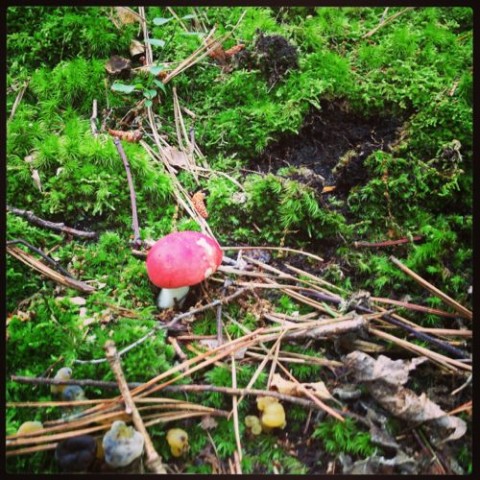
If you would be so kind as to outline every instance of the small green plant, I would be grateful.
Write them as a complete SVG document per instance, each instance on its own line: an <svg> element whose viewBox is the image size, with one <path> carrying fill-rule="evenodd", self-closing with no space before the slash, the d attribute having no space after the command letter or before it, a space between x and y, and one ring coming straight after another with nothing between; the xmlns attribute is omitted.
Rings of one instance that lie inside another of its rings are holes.
<svg viewBox="0 0 480 480"><path fill-rule="evenodd" d="M374 454L377 448L372 444L370 434L361 430L353 419L347 417L343 423L332 419L326 419L316 427L312 435L312 438L321 440L323 446L328 452L337 454L342 453L357 455L363 458Z"/></svg>

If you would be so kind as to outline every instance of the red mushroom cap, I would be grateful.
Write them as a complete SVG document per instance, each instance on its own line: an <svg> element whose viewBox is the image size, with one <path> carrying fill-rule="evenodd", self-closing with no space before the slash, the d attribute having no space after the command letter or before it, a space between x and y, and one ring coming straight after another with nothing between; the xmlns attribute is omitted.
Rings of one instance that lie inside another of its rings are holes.
<svg viewBox="0 0 480 480"><path fill-rule="evenodd" d="M176 288L194 285L199 283L216 271L222 261L223 253L216 240L199 232L191 231L184 231L169 234L157 241L151 248L148 253L146 262L148 275L151 282L160 288Z"/></svg>

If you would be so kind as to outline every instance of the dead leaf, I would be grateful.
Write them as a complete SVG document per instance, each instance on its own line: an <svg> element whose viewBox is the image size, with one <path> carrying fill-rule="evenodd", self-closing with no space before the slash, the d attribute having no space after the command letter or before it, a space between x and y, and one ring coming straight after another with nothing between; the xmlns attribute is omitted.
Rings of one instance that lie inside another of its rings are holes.
<svg viewBox="0 0 480 480"><path fill-rule="evenodd" d="M132 40L129 47L131 57L134 57L139 55L143 55L145 52L145 45L141 42L137 41L139 40L132 39Z"/></svg>
<svg viewBox="0 0 480 480"><path fill-rule="evenodd" d="M420 364L427 360L427 357L418 357L409 361L399 360L393 360L381 354L376 360L364 352L354 351L347 355L344 363L347 368L352 370L357 382L369 382L379 380L383 380L388 383L394 385L404 385L408 380L409 372L414 369Z"/></svg>
<svg viewBox="0 0 480 480"><path fill-rule="evenodd" d="M86 304L86 299L82 297L76 296L78 297L73 297L69 298L70 303L74 304L75 305L82 306Z"/></svg>
<svg viewBox="0 0 480 480"><path fill-rule="evenodd" d="M433 402L423 393L419 396L411 390L403 387L389 385L383 382L377 382L373 385L369 385L368 388L371 395L378 401L381 406L394 415L398 417L413 423L421 423L430 421L439 427L448 430L453 430L451 434L439 442L440 443L459 439L466 433L467 427L466 422L458 417L450 416L435 403Z"/></svg>
<svg viewBox="0 0 480 480"><path fill-rule="evenodd" d="M40 192L42 192L42 186L38 170L37 169L33 169L32 172L32 178L34 182L35 185Z"/></svg>
<svg viewBox="0 0 480 480"><path fill-rule="evenodd" d="M114 7L114 9L119 21L123 24L130 24L141 21L140 20L140 16L135 12L131 9L127 7Z"/></svg>
<svg viewBox="0 0 480 480"><path fill-rule="evenodd" d="M117 55L113 55L108 61L105 65L106 72L112 75L118 74L124 71L131 70L131 61L123 57Z"/></svg>
<svg viewBox="0 0 480 480"><path fill-rule="evenodd" d="M172 166L188 167L189 163L187 154L173 146L171 146L164 149L163 151L167 158L169 162Z"/></svg>
<svg viewBox="0 0 480 480"><path fill-rule="evenodd" d="M272 389L276 390L280 393L293 396L304 396L302 391L301 386L308 390L316 396L321 399L326 400L333 399L330 393L323 382L309 383L303 383L299 385L295 382L284 379L280 374L274 374L272 380L271 385Z"/></svg>
<svg viewBox="0 0 480 480"><path fill-rule="evenodd" d="M450 435L435 444L460 439L466 433L467 425L462 419L449 415L423 393L419 396L411 390L402 386L408 381L409 372L425 360L424 356L408 361L398 360L394 361L382 355L376 360L362 352L355 351L347 355L344 363L347 368L351 370L357 382L365 382L371 396L386 410L395 416L412 423L417 424L429 421L437 427L450 431Z"/></svg>

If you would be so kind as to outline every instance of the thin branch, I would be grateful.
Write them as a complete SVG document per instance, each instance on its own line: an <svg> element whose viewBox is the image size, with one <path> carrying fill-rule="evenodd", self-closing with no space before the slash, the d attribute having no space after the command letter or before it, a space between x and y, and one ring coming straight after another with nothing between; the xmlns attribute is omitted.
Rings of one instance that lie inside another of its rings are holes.
<svg viewBox="0 0 480 480"><path fill-rule="evenodd" d="M474 318L472 312L438 289L407 267L396 258L394 256L390 256L390 260L404 272L408 275L419 284L432 293L458 312L462 317L471 320Z"/></svg>
<svg viewBox="0 0 480 480"><path fill-rule="evenodd" d="M180 320L209 309L214 308L218 305L223 303L227 303L244 293L248 289L243 288L224 298L216 300L205 305L178 315L174 317L171 321L166 324L158 324L149 332L138 340L119 351L118 354L121 356L142 343L160 330L171 328ZM75 360L74 363L83 364L96 364L105 362L107 358L99 358L101 359L89 360Z"/></svg>
<svg viewBox="0 0 480 480"><path fill-rule="evenodd" d="M367 33L362 36L361 38L363 39L368 38L375 34L379 29L388 24L401 15L414 8L415 7L408 7L398 12L397 12L384 20L378 25Z"/></svg>
<svg viewBox="0 0 480 480"><path fill-rule="evenodd" d="M98 113L97 108L97 101L95 98L93 101L92 110L92 114L90 118L90 124L93 137L97 137L98 136L98 132L96 124L97 117Z"/></svg>
<svg viewBox="0 0 480 480"><path fill-rule="evenodd" d="M395 240L390 240L378 242L374 242L358 241L353 242L353 246L356 248L368 247L369 248L379 248L395 246L416 242L423 240L423 236L414 236L411 238L407 238L407 237Z"/></svg>
<svg viewBox="0 0 480 480"><path fill-rule="evenodd" d="M130 191L131 204L132 214L132 227L134 234L133 244L139 244L141 243L136 202L136 197L129 163L120 140L118 137L114 137L113 140L115 145L124 165L126 171L128 183Z"/></svg>
<svg viewBox="0 0 480 480"><path fill-rule="evenodd" d="M8 205L6 207L7 211L24 218L31 223L35 225L57 231L63 232L70 235L80 238L93 239L99 235L95 232L78 230L67 226L63 223L58 223L44 220L35 215L31 211L19 209Z"/></svg>
<svg viewBox="0 0 480 480"><path fill-rule="evenodd" d="M7 252L16 258L37 271L58 283L67 287L70 288L76 289L84 293L92 293L95 289L95 288L81 281L74 279L69 275L68 277L57 272L36 259L21 249L7 242Z"/></svg>
<svg viewBox="0 0 480 480"><path fill-rule="evenodd" d="M151 439L135 404L130 391L126 383L115 344L112 340L108 340L105 344L106 357L115 376L126 407L125 412L131 416L136 429L143 435L145 442L145 448L147 457L146 466L154 473L161 474L165 474L166 470L162 463L161 458L156 451L154 447Z"/></svg>
<svg viewBox="0 0 480 480"><path fill-rule="evenodd" d="M28 81L25 81L18 94L12 107L12 109L9 118L9 122L13 119L17 109L23 97L25 92L28 87Z"/></svg>

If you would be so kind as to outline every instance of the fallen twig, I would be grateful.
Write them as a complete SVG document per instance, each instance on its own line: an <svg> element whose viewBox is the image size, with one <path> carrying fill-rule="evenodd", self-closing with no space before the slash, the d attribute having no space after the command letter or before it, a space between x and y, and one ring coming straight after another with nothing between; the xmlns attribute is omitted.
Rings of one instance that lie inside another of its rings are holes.
<svg viewBox="0 0 480 480"><path fill-rule="evenodd" d="M57 272L36 259L21 249L7 242L7 252L22 262L58 283L67 287L75 289L88 294L94 292L95 288L81 281L75 279L70 276L63 275Z"/></svg>
<svg viewBox="0 0 480 480"><path fill-rule="evenodd" d="M189 311L185 312L174 317L171 321L166 324L158 324L149 332L138 340L119 351L118 354L121 356L142 343L160 330L170 328L183 318L189 317L195 314L215 307L220 304L226 303L243 294L248 289L243 288L224 298L215 300L210 303ZM107 358L99 358L101 359L87 360L80 360L76 359L73 363L84 364L96 364L105 362Z"/></svg>
<svg viewBox="0 0 480 480"><path fill-rule="evenodd" d="M409 243L417 242L423 240L423 236L414 236L411 238L403 238L395 240L390 240L378 242L374 242L358 241L353 242L353 246L356 248L368 247L375 248L381 248L385 247L396 246Z"/></svg>
<svg viewBox="0 0 480 480"><path fill-rule="evenodd" d="M124 165L126 171L127 177L130 192L132 215L132 227L134 235L133 244L136 245L140 245L141 243L136 202L136 197L129 163L120 140L118 137L114 137L114 143L116 147Z"/></svg>
<svg viewBox="0 0 480 480"><path fill-rule="evenodd" d="M473 316L472 312L441 291L425 280L419 275L414 272L393 256L390 256L390 260L397 266L405 273L422 286L429 291L442 300L447 304L458 312L460 316L467 319L472 320Z"/></svg>
<svg viewBox="0 0 480 480"><path fill-rule="evenodd" d="M112 340L108 340L105 345L106 356L110 364L112 370L116 378L126 407L125 410L127 414L131 415L135 428L143 435L145 442L145 448L147 457L146 466L154 473L161 474L165 474L166 470L162 463L161 458L156 451L146 428L136 406L126 382L120 363L120 359L116 349L115 344Z"/></svg>
<svg viewBox="0 0 480 480"><path fill-rule="evenodd" d="M12 107L12 109L9 117L9 121L11 121L12 120L21 101L27 88L28 88L28 81L25 81L18 94Z"/></svg>
<svg viewBox="0 0 480 480"><path fill-rule="evenodd" d="M361 37L363 39L368 38L375 34L379 29L391 22L398 17L408 11L414 8L415 7L408 7L398 12L383 20L374 28L365 34Z"/></svg>
<svg viewBox="0 0 480 480"><path fill-rule="evenodd" d="M57 231L63 232L72 236L80 238L93 239L99 235L95 232L78 230L67 226L63 223L58 223L45 220L42 219L33 214L33 212L26 210L19 209L8 205L6 207L7 211L24 218L31 223L35 225Z"/></svg>
<svg viewBox="0 0 480 480"><path fill-rule="evenodd" d="M97 117L98 113L97 108L97 101L95 98L93 101L92 110L92 114L90 118L90 124L91 128L92 136L96 138L98 136L98 132L96 124Z"/></svg>

